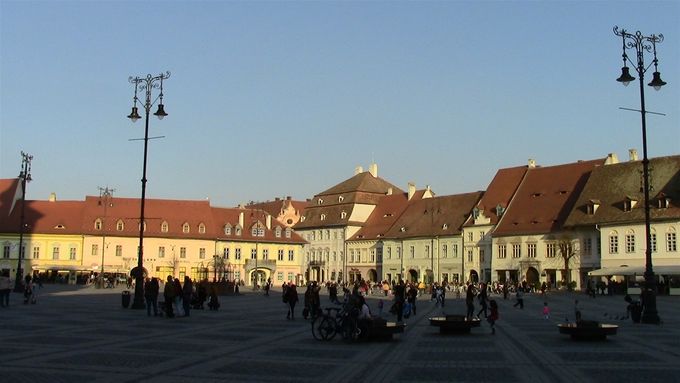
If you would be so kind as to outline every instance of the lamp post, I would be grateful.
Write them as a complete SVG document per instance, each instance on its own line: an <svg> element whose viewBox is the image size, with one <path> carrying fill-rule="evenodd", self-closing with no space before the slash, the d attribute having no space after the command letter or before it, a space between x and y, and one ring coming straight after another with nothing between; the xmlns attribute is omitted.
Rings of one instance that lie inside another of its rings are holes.
<svg viewBox="0 0 680 383"><path fill-rule="evenodd" d="M135 86L135 90L132 109L130 115L126 116L134 122L141 118L138 112L138 103L144 108L145 114L145 125L144 146L142 187L139 234L138 262L134 275L136 281L134 299L132 306L133 309L141 309L145 308L143 286L144 282L143 263L143 244L145 224L144 219L145 208L146 178L148 144L149 118L151 107L159 99L158 108L154 115L161 119L168 114L164 111L163 96L163 80L169 78L170 72L156 76L149 74L145 77L129 77L129 82ZM160 91L158 97L152 100L152 90L159 87ZM138 91L145 91L144 103L138 97Z"/></svg>
<svg viewBox="0 0 680 383"><path fill-rule="evenodd" d="M107 186L106 188L99 188L100 193L100 197L99 204L104 206L104 214L102 222L102 252L100 274L99 282L102 289L105 286L104 281L104 265L105 261L106 237L106 227L107 209L110 203L113 193L116 189L111 189Z"/></svg>
<svg viewBox="0 0 680 383"><path fill-rule="evenodd" d="M653 79L648 85L658 90L667 83L660 79L658 68L658 61L656 51L656 44L665 40L662 34L657 35L645 36L639 31L632 34L615 26L613 30L616 36L622 37L623 60L622 75L616 80L626 86L636 78L629 74L628 61L632 64L639 76L641 108L643 155L642 164L643 168L644 208L646 241L645 258L646 262L644 275L645 281L645 289L641 295L643 310L641 321L644 323L659 324L660 320L656 306L656 283L652 263L652 250L649 196L649 162L647 152L646 121L646 116L644 92L644 73L654 64ZM647 68L644 63L644 51L654 54L652 62ZM627 54L627 49L636 50L637 62L632 61Z"/></svg>
<svg viewBox="0 0 680 383"><path fill-rule="evenodd" d="M20 217L19 240L19 248L18 261L15 281L14 292L22 292L23 290L22 282L23 276L23 272L22 263L24 255L23 237L25 229L25 211L26 199L25 201L26 193L26 184L32 180L31 175L31 163L33 156L21 151L22 161L22 165L19 177L21 179L22 197L22 201Z"/></svg>

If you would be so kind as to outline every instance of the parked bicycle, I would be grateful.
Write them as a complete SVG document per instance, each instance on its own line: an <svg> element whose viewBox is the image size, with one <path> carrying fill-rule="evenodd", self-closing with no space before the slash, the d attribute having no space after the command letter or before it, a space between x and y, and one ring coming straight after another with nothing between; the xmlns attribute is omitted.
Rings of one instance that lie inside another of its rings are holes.
<svg viewBox="0 0 680 383"><path fill-rule="evenodd" d="M339 332L344 340L356 340L361 332L357 324L357 314L347 310L347 304L340 308L324 308L326 312L316 317L312 323L312 331L313 337L317 340L331 341Z"/></svg>

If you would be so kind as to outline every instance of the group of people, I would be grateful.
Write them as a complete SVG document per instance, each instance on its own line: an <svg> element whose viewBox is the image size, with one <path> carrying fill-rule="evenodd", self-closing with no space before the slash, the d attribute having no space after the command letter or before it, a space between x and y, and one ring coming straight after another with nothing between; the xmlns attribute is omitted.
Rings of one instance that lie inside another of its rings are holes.
<svg viewBox="0 0 680 383"><path fill-rule="evenodd" d="M203 309L206 302L210 310L218 310L220 306L216 288L214 284L209 287L210 291L208 294L208 289L207 282L194 283L189 276L185 276L183 285L179 279L168 276L163 288L163 296L164 300L163 304L160 308L167 318L174 318L176 315L189 316L192 309ZM158 296L161 289L161 284L158 278L153 277L145 279L144 288L144 295L148 316L157 316L160 314L159 309Z"/></svg>
<svg viewBox="0 0 680 383"><path fill-rule="evenodd" d="M9 299L12 288L12 281L10 278L9 270L4 270L0 276L0 307L9 307ZM39 279L27 274L23 281L23 286L24 304L35 304L37 301L37 295L35 291L34 279L36 281ZM41 282L38 287L42 287Z"/></svg>

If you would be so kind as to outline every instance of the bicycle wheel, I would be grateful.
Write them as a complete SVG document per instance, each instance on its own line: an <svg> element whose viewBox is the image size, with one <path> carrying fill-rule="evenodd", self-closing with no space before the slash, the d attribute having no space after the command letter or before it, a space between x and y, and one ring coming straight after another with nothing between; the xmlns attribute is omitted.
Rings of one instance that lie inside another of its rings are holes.
<svg viewBox="0 0 680 383"><path fill-rule="evenodd" d="M320 340L329 341L334 338L336 333L334 320L330 317L326 315L316 317L312 325L312 329L313 335L316 340Z"/></svg>

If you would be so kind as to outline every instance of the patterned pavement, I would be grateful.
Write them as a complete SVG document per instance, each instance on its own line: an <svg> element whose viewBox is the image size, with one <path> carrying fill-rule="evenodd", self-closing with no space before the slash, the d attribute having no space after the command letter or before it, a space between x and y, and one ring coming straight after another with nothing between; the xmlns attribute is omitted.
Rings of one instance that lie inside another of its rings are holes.
<svg viewBox="0 0 680 383"><path fill-rule="evenodd" d="M614 319L625 314L625 303L621 296L592 298L564 293L548 295L553 317L546 321L542 315L543 298L527 295L524 310L512 308L513 300L504 301L498 297L500 315L496 335L491 335L486 323L468 335L442 335L427 322L427 317L442 314L442 309L425 299L418 300L418 315L408 319L406 331L390 342L347 343L337 338L329 342L313 340L309 323L301 318L300 304L295 322L285 320L286 309L277 290L269 297L246 290L241 296L221 297L222 308L217 312L193 310L191 317L171 319L145 316L147 312L121 308L121 289L98 290L90 287L56 286L46 285L39 293L37 305L22 305L20 294L12 293L10 308L0 308L0 336L1 340L0 380L10 382L70 382L86 380L90 382L221 382L228 380L275 382L343 382L347 381L394 382L584 382L613 381L617 382L674 381L680 374L680 297L658 297L658 308L664 323L658 326L634 324L628 320ZM578 300L584 318L620 324L619 334L603 342L576 342L557 332L556 323L573 319L574 298ZM463 313L465 308L462 300L448 299L444 313ZM370 297L369 302L376 314L379 297Z"/></svg>

